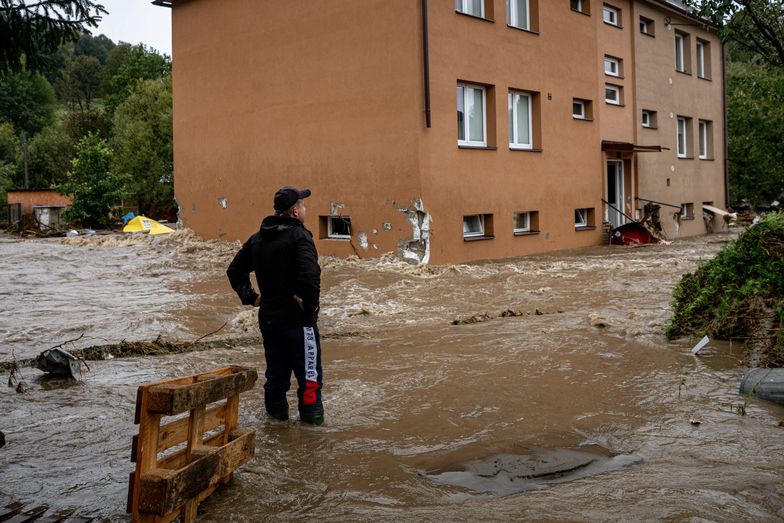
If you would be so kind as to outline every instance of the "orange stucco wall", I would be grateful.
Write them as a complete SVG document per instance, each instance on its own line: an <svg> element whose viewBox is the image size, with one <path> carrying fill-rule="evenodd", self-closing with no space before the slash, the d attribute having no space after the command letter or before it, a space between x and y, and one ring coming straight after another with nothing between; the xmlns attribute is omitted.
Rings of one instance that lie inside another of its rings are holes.
<svg viewBox="0 0 784 523"><path fill-rule="evenodd" d="M505 0L485 0L485 20L457 13L451 0L429 1L429 38L432 127L425 127L421 0L314 0L282 4L268 0L191 0L175 3L173 11L175 192L183 222L207 238L246 239L271 210L272 195L282 184L311 188L306 225L319 237L320 215L351 216L352 241L316 238L320 254L372 256L406 247L411 240L429 237L429 262L442 263L515 256L600 243L605 210L601 200L607 189L606 162L618 155L601 151L602 140L638 143L638 83L651 81L637 64L641 61L635 10L642 0L612 0L623 14L621 29L602 23L602 2L588 1L590 16L569 10L569 2L533 1L531 32L507 26ZM457 147L456 90L459 81L486 86L488 148ZM511 89L533 93L534 151L509 149L507 96ZM636 188L656 184L640 177L659 169L629 153L622 155L627 179L625 211L634 213ZM604 54L623 59L623 77L609 80L625 89L622 107L604 104ZM464 242L463 215L492 215L492 238ZM513 235L513 217L516 211L538 212L539 234ZM574 225L575 208L594 208L595 227L577 231ZM571 117L574 97L591 101L592 119L580 120ZM721 110L721 99L710 92L711 111ZM695 192L714 179L713 172L696 182ZM672 69L672 62L655 64L658 72Z"/></svg>
<svg viewBox="0 0 784 523"><path fill-rule="evenodd" d="M33 211L33 206L67 206L71 204L71 198L62 195L54 191L46 190L7 190L7 200L9 205L17 204L21 204L21 210L22 214L31 214Z"/></svg>

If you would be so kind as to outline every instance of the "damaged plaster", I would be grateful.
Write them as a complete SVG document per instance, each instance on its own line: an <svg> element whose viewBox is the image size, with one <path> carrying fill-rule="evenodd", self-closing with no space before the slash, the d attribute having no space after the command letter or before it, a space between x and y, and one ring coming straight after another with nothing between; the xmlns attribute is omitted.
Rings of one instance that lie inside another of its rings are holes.
<svg viewBox="0 0 784 523"><path fill-rule="evenodd" d="M228 205L228 201L227 198L223 197L222 197L217 200L220 207L224 209L227 209Z"/></svg>
<svg viewBox="0 0 784 523"><path fill-rule="evenodd" d="M396 205L396 211L403 213L411 225L412 229L412 233L411 238L398 241L398 253L404 261L414 264L425 264L429 263L430 251L430 230L431 216L425 212L421 198L412 201L411 205L407 208L402 208Z"/></svg>
<svg viewBox="0 0 784 523"><path fill-rule="evenodd" d="M365 232L361 232L357 235L359 243L359 244L362 249L366 251L368 250L369 246L367 234Z"/></svg>

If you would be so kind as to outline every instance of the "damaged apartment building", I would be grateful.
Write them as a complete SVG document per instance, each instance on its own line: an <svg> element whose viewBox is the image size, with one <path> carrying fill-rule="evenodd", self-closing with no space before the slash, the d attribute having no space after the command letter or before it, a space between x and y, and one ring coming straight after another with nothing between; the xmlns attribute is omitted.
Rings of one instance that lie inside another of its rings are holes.
<svg viewBox="0 0 784 523"><path fill-rule="evenodd" d="M312 189L306 222L322 255L370 257L392 252L412 262L438 264L511 257L603 243L606 229L640 217L645 203L658 201L664 233L671 238L702 234L711 227L702 205L726 207L723 51L716 32L674 0L318 0L281 3L270 0L156 0L156 4L172 8L173 46L175 191L182 223L204 237L245 240L272 209L272 195L283 184Z"/></svg>

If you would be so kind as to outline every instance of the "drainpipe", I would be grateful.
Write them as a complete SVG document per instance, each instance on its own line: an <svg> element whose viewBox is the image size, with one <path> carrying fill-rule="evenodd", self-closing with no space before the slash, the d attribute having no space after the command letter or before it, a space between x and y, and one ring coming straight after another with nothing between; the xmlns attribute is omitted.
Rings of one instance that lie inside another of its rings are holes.
<svg viewBox="0 0 784 523"><path fill-rule="evenodd" d="M722 80L722 106L723 128L723 137L724 141L723 148L724 156L723 160L724 176L724 186L725 208L726 210L729 205L729 191L728 168L728 153L727 102L727 85L726 66L725 47L723 42L721 42L721 58Z"/></svg>
<svg viewBox="0 0 784 523"><path fill-rule="evenodd" d="M431 129L431 112L430 89L429 53L428 19L428 0L421 0L422 12L423 64L425 108L425 113L426 127Z"/></svg>

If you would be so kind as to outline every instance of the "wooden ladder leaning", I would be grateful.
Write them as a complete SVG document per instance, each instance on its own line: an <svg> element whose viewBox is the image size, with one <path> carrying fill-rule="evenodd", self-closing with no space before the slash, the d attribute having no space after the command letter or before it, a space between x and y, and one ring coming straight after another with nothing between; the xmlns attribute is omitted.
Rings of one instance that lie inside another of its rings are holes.
<svg viewBox="0 0 784 523"><path fill-rule="evenodd" d="M257 372L253 369L237 366L228 366L203 373L146 384L139 387L137 394L135 421L139 426L139 434L133 438L131 460L137 466L130 475L127 511L132 514L132 522L171 522L181 516L184 522L194 521L199 503L214 492L217 487L229 481L234 470L252 457L255 451L255 430L237 428L239 400L240 393L252 389L257 379ZM161 426L164 416L174 416L188 412L188 416L180 417ZM168 449L185 444L184 448L165 453Z"/></svg>

